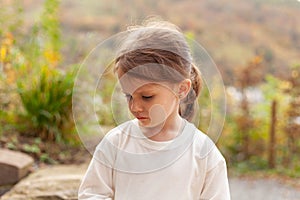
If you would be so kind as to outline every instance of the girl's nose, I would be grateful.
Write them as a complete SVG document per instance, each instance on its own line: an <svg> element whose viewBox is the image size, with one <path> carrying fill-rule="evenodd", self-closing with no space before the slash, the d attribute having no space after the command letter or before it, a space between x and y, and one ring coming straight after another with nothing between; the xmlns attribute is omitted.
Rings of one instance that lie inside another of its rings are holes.
<svg viewBox="0 0 300 200"><path fill-rule="evenodd" d="M130 110L133 112L140 112L144 109L143 108L141 101L140 101L136 99L132 99L130 103Z"/></svg>

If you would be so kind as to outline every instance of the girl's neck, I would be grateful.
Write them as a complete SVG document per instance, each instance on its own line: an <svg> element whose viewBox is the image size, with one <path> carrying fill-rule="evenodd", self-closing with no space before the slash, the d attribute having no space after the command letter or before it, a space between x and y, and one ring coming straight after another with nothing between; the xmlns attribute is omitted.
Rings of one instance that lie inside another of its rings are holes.
<svg viewBox="0 0 300 200"><path fill-rule="evenodd" d="M168 141L173 139L179 135L182 131L183 128L185 124L184 122L185 120L179 116L179 114L176 115L172 117L171 115L163 124L153 127L141 127L141 129L144 135L150 139L156 141Z"/></svg>

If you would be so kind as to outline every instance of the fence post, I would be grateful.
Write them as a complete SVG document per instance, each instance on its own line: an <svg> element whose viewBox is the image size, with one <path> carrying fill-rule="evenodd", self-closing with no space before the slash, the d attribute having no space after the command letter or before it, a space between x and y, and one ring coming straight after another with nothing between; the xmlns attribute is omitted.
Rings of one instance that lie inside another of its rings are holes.
<svg viewBox="0 0 300 200"><path fill-rule="evenodd" d="M271 114L271 118L269 143L269 155L268 160L269 168L275 168L276 162L276 132L277 114L277 101L275 100L272 101Z"/></svg>

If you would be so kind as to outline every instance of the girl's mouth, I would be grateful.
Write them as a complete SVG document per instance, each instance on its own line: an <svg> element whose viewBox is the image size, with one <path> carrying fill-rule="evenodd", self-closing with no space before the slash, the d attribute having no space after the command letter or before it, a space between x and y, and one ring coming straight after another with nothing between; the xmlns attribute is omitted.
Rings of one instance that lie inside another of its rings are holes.
<svg viewBox="0 0 300 200"><path fill-rule="evenodd" d="M148 119L148 117L135 117L139 120L143 120Z"/></svg>

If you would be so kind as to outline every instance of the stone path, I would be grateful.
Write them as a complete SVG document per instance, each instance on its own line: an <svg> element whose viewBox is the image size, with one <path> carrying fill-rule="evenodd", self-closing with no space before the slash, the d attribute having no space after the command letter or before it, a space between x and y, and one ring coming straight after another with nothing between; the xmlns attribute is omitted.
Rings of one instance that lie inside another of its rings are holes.
<svg viewBox="0 0 300 200"><path fill-rule="evenodd" d="M44 168L37 171L31 174L16 185L15 185L13 189L0 198L2 200L66 200L73 200L77 199L77 191L82 177L87 167L86 163L85 165L56 166Z"/></svg>

